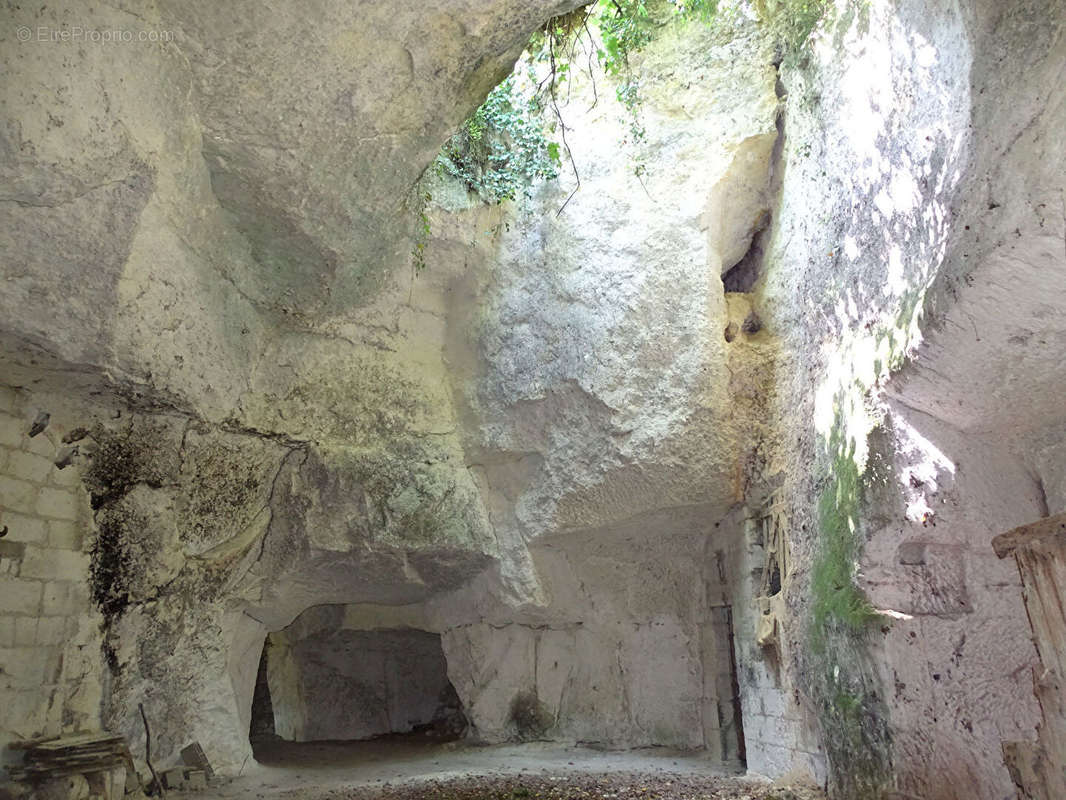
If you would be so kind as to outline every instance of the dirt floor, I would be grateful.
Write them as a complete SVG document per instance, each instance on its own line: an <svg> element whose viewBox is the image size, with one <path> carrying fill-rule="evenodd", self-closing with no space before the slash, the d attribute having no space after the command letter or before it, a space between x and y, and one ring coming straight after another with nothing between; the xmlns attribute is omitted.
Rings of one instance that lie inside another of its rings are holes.
<svg viewBox="0 0 1066 800"><path fill-rule="evenodd" d="M428 800L607 800L823 800L824 795L816 789L794 785L775 785L761 779L737 776L737 770L697 755L659 749L613 752L548 744L534 744L478 747L462 743L422 742L401 738L367 742L339 743L276 744L257 747L257 762L250 762L240 778L218 783L205 792L182 794L192 800Z"/></svg>

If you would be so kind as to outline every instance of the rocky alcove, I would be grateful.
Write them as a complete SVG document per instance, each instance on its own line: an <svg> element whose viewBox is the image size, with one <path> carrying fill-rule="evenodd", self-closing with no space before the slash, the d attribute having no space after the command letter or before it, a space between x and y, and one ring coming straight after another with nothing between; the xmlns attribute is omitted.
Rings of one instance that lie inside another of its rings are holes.
<svg viewBox="0 0 1066 800"><path fill-rule="evenodd" d="M1066 12L1057 1L817 0L391 1L225 4L200 0L82 4L10 4L0 11L0 729L1 797L137 797L157 773L212 767L203 797L488 795L701 796L957 800L1054 795L1066 755L1055 742L1055 668L1056 516L1066 512L1066 159L1058 137L1066 122ZM71 740L89 751L128 746L128 762L34 773L31 761Z"/></svg>
<svg viewBox="0 0 1066 800"><path fill-rule="evenodd" d="M459 698L449 680L440 635L412 629L355 629L346 627L343 608L318 606L306 611L284 630L268 636L263 647L252 706L251 744L278 739L291 742L326 741L355 741L415 731L440 738L457 738L467 726Z"/></svg>

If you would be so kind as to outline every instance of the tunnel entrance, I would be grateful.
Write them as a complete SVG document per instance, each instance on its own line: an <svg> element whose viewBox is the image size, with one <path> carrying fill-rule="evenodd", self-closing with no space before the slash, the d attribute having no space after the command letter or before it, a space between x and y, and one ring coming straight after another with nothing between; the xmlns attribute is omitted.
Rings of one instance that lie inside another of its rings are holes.
<svg viewBox="0 0 1066 800"><path fill-rule="evenodd" d="M343 608L319 607L304 613L289 628L270 634L264 644L253 699L249 737L257 756L264 745L285 742L360 741L393 735L415 736L434 741L459 738L468 726L458 696L447 675L447 667L439 634L414 629L346 629Z"/></svg>

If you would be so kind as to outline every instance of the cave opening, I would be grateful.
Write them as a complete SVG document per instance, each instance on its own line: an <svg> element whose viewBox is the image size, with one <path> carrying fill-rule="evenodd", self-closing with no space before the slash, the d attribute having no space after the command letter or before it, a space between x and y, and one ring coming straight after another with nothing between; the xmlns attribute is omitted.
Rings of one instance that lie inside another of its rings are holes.
<svg viewBox="0 0 1066 800"><path fill-rule="evenodd" d="M269 634L264 642L253 695L249 739L257 760L276 760L307 743L351 743L385 739L438 743L461 738L468 725L458 694L449 679L440 634L405 628L353 629L344 626L343 606L311 608L285 629Z"/></svg>

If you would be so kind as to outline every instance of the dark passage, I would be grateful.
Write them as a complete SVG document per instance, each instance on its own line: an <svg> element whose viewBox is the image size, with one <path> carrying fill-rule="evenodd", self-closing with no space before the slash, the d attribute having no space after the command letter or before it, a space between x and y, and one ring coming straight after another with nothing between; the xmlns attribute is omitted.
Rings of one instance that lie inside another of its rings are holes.
<svg viewBox="0 0 1066 800"><path fill-rule="evenodd" d="M261 659L253 701L249 736L258 757L264 743L291 742L356 741L391 735L414 735L438 741L460 737L468 725L458 696L450 681L439 635L417 630L351 630L340 627L342 616L314 608L311 626L302 617L286 629L268 636Z"/></svg>
<svg viewBox="0 0 1066 800"><path fill-rule="evenodd" d="M272 741L277 739L274 722L274 714L267 677L268 671L269 639L264 644L259 664L253 697L249 735L249 740L254 746L265 741Z"/></svg>

